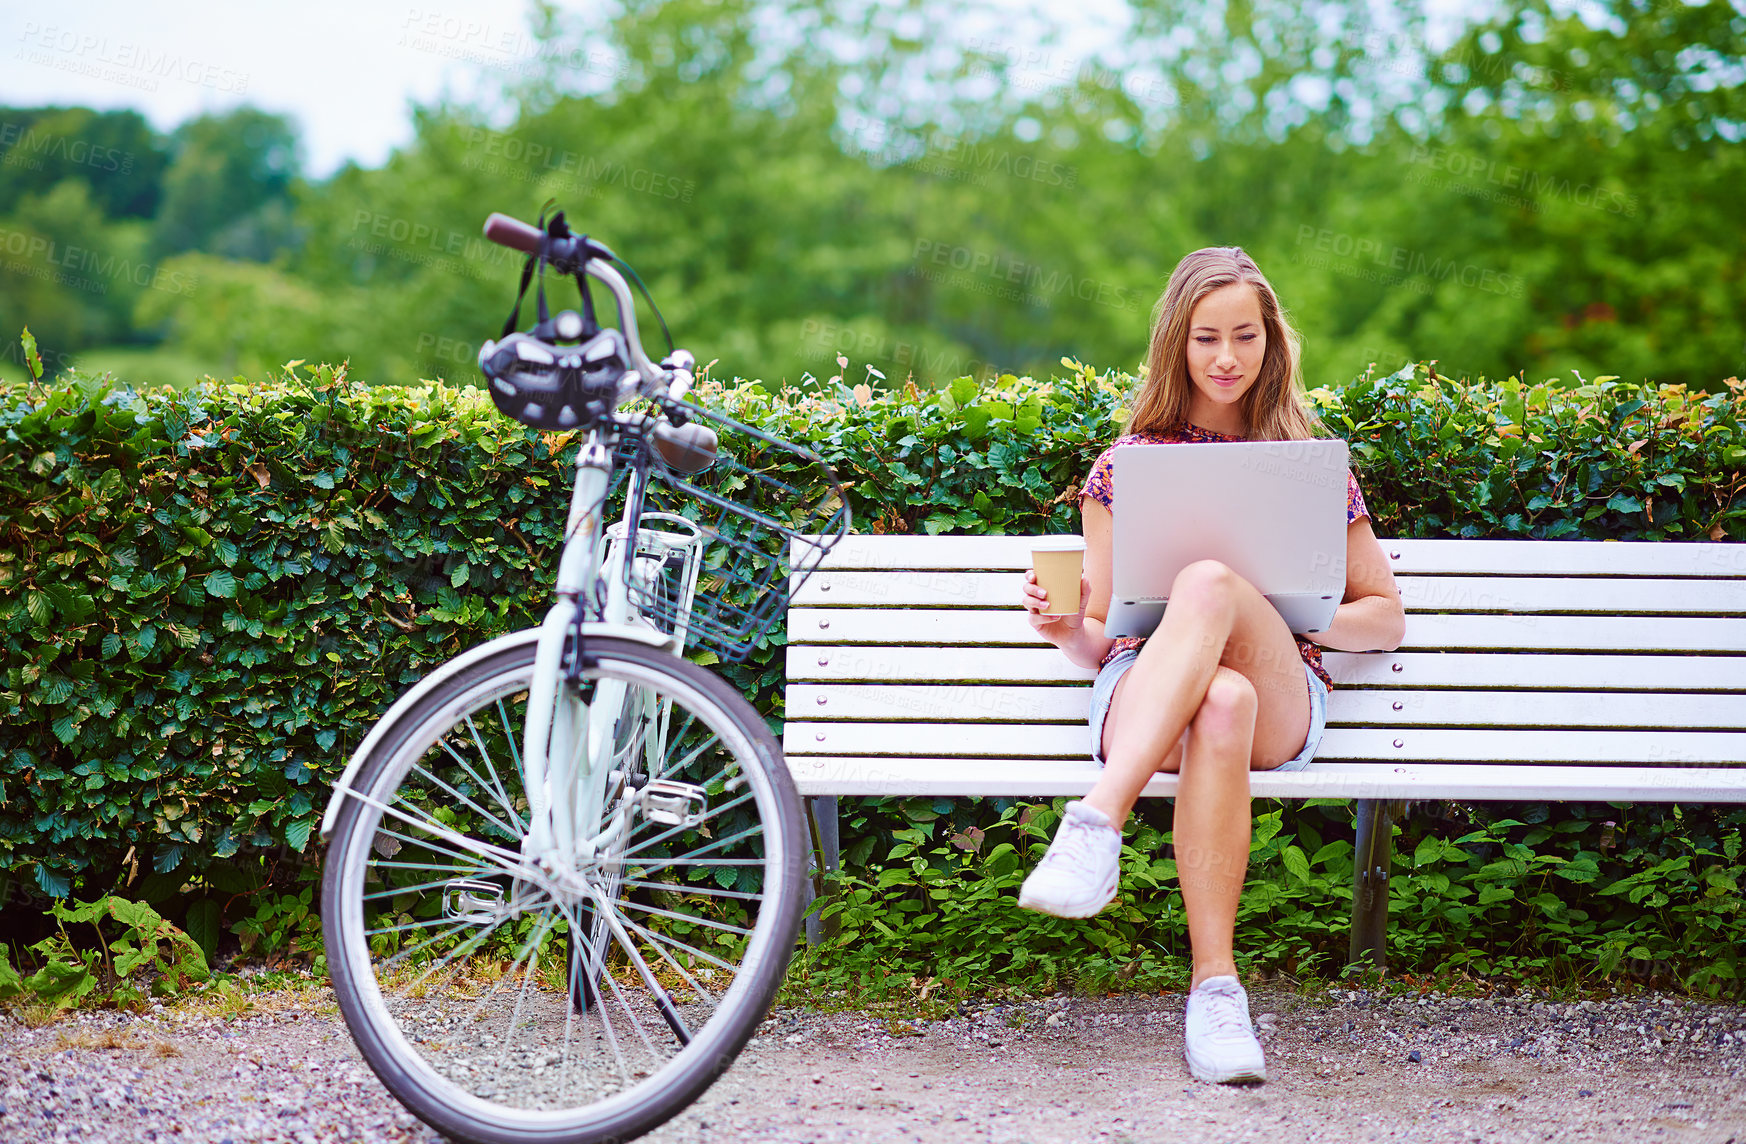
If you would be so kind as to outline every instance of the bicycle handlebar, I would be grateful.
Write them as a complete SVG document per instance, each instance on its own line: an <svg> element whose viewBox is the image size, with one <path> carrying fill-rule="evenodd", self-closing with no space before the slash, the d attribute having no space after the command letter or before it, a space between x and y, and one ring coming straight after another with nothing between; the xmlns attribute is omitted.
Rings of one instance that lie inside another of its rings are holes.
<svg viewBox="0 0 1746 1144"><path fill-rule="evenodd" d="M487 219L483 229L487 240L529 254L540 254L543 242L545 259L561 274L585 272L605 285L613 295L619 318L619 325L632 355L632 371L618 397L619 404L633 396L679 398L690 387L693 358L682 350L673 355L671 367L653 363L642 346L637 331L634 301L627 284L608 261L617 257L609 248L584 236L549 237L537 227L495 211Z"/></svg>
<svg viewBox="0 0 1746 1144"><path fill-rule="evenodd" d="M515 218L494 211L486 221L484 228L485 237L495 243L531 254L537 253L542 235L540 230Z"/></svg>

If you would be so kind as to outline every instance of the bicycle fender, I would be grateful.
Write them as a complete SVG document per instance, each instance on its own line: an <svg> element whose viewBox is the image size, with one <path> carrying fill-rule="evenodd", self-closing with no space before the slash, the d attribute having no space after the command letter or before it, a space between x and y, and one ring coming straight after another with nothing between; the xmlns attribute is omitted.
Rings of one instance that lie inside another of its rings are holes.
<svg viewBox="0 0 1746 1144"><path fill-rule="evenodd" d="M536 627L508 633L469 650L441 665L403 694L375 724L351 756L334 788L318 834L324 839L331 834L352 784L370 753L401 717L426 695L453 675L492 655L524 643L537 643L541 629ZM653 628L627 624L585 623L584 636L599 636L630 640L665 650L672 649L672 637Z"/></svg>

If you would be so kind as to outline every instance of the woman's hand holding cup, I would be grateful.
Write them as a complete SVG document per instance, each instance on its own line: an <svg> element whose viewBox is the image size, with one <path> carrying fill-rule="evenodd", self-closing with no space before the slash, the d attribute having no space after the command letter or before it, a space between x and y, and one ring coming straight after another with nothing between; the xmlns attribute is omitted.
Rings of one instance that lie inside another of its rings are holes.
<svg viewBox="0 0 1746 1144"><path fill-rule="evenodd" d="M1023 604L1032 627L1041 633L1062 623L1069 631L1082 627L1089 594L1089 586L1083 571L1084 541L1078 536L1038 537L1033 543L1033 567L1026 571L1023 589Z"/></svg>

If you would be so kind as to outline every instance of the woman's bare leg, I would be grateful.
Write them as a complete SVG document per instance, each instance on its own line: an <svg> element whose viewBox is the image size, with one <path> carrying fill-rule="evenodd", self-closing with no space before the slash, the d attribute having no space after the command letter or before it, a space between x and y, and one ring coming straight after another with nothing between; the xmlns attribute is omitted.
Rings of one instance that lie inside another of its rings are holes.
<svg viewBox="0 0 1746 1144"><path fill-rule="evenodd" d="M1233 951L1234 922L1245 877L1251 841L1250 758L1258 703L1254 688L1244 676L1230 669L1220 667L1190 728L1175 806L1173 845L1193 955L1192 988L1208 977L1236 973Z"/></svg>
<svg viewBox="0 0 1746 1144"><path fill-rule="evenodd" d="M1172 760L1218 669L1224 665L1249 680L1258 697L1250 764L1265 770L1295 756L1306 741L1310 720L1308 689L1296 642L1279 614L1254 587L1220 562L1200 561L1186 567L1173 584L1170 606L1133 666L1118 684L1104 730L1104 770L1084 801L1121 826L1148 780Z"/></svg>
<svg viewBox="0 0 1746 1144"><path fill-rule="evenodd" d="M1235 973L1233 950L1234 921L1246 872L1252 828L1249 771L1277 766L1302 750L1310 723L1308 688L1298 648L1283 620L1260 593L1222 564L1209 561L1190 566L1177 580L1164 619L1116 690L1104 731L1105 772L1085 800L1121 826L1150 776L1160 770L1180 772L1173 839L1194 959L1193 986L1209 977Z"/></svg>

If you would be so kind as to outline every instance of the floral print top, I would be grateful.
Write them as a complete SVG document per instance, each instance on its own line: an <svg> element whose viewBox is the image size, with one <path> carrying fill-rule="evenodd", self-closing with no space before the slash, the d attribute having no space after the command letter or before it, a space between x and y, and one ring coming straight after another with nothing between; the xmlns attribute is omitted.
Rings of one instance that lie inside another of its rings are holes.
<svg viewBox="0 0 1746 1144"><path fill-rule="evenodd" d="M1091 497L1113 512L1113 458L1116 450L1127 444L1162 444L1188 442L1229 442L1245 439L1208 430L1184 421L1160 433L1143 432L1121 436L1097 458L1081 492L1082 497ZM1295 635L1303 661L1332 690L1332 679L1323 666L1320 646L1301 635ZM1356 479L1348 470L1347 502L1348 523L1369 515ZM1146 637L1124 637L1116 640L1102 661L1105 665L1123 651L1140 647Z"/></svg>

